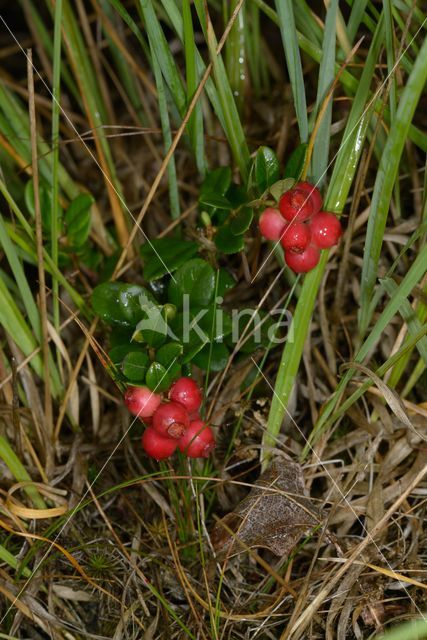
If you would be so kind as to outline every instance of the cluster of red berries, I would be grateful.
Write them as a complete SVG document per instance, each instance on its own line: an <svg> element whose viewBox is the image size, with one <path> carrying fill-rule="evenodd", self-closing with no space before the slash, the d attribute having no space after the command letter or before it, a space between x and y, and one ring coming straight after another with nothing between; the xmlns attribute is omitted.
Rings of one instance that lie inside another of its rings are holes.
<svg viewBox="0 0 427 640"><path fill-rule="evenodd" d="M124 395L125 404L131 413L141 419L147 425L142 437L142 447L149 456L159 460L165 459L171 456L177 448L190 458L207 458L216 445L212 429L200 419L199 411L202 400L201 392L195 381L190 378L182 377L173 383L168 392L168 400L163 400L161 394L153 392L146 387L129 387Z"/></svg>
<svg viewBox="0 0 427 640"><path fill-rule="evenodd" d="M285 251L285 259L288 266L296 273L305 273L313 269L318 263L320 256L320 250L329 248L337 244L342 233L341 223L333 213L321 211L322 203L322 198L319 190L308 182L299 182L291 189L285 192L281 197L278 204L278 208L267 208L261 215L259 221L260 232L266 239L280 242Z"/></svg>

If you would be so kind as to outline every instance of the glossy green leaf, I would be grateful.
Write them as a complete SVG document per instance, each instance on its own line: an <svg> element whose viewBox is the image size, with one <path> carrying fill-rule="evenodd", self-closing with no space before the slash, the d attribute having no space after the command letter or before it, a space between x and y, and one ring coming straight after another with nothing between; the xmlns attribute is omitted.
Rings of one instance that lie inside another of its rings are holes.
<svg viewBox="0 0 427 640"><path fill-rule="evenodd" d="M218 296L224 296L227 291L233 288L236 284L236 280L228 270L222 267L219 271L218 275L217 292Z"/></svg>
<svg viewBox="0 0 427 640"><path fill-rule="evenodd" d="M168 293L169 301L178 308L182 308L186 301L184 296L188 296L187 300L191 307L207 307L213 298L215 290L215 273L212 267L206 261L196 258L187 262L176 271L174 279L169 282Z"/></svg>
<svg viewBox="0 0 427 640"><path fill-rule="evenodd" d="M247 231L251 225L254 213L252 208L244 207L237 212L237 213L230 221L230 231L235 235L239 236Z"/></svg>
<svg viewBox="0 0 427 640"><path fill-rule="evenodd" d="M230 186L232 174L230 166L223 166L215 169L207 174L201 186L200 191L201 196L211 193L214 193L225 196Z"/></svg>
<svg viewBox="0 0 427 640"><path fill-rule="evenodd" d="M284 178L292 178L297 181L298 181L301 176L304 166L306 158L308 146L306 143L298 145L295 150L291 154L289 158L286 163L284 171Z"/></svg>
<svg viewBox="0 0 427 640"><path fill-rule="evenodd" d="M168 342L156 350L156 361L157 361L164 366L167 367L176 360L183 354L183 345L179 342Z"/></svg>
<svg viewBox="0 0 427 640"><path fill-rule="evenodd" d="M222 371L226 365L230 354L228 349L224 343L214 343L211 345L207 345L196 354L193 356L192 362L197 366L206 371L208 370L215 372Z"/></svg>
<svg viewBox="0 0 427 640"><path fill-rule="evenodd" d="M164 314L161 307L149 301L142 304L142 308L143 316L136 326L132 339L134 341L145 343L150 347L154 348L158 348L165 342L168 332L168 321Z"/></svg>
<svg viewBox="0 0 427 640"><path fill-rule="evenodd" d="M227 223L219 228L215 237L215 243L219 251L225 254L231 254L236 253L243 250L245 245L244 235L235 235L231 232L230 227Z"/></svg>
<svg viewBox="0 0 427 640"><path fill-rule="evenodd" d="M117 282L107 282L99 285L93 290L92 297L92 306L96 313L106 322L113 325L134 326L145 316L144 305L152 305L157 303L152 295L144 288L138 285L134 285Z"/></svg>
<svg viewBox="0 0 427 640"><path fill-rule="evenodd" d="M71 246L77 248L81 247L87 240L89 235L91 224L91 207L95 201L93 197L87 193L82 193L77 196L70 204L65 214L64 219L66 226L66 232L68 240Z"/></svg>
<svg viewBox="0 0 427 640"><path fill-rule="evenodd" d="M130 342L125 344L119 344L113 347L109 350L108 355L112 363L117 367L121 365L125 357L131 352L135 352L136 345ZM113 335L117 334L114 330Z"/></svg>
<svg viewBox="0 0 427 640"><path fill-rule="evenodd" d="M258 149L255 159L254 168L254 178L257 186L260 193L264 193L267 189L279 179L280 169L279 162L273 150L267 146L263 146Z"/></svg>
<svg viewBox="0 0 427 640"><path fill-rule="evenodd" d="M149 358L147 354L141 351L132 351L125 356L122 365L122 372L131 382L143 382L145 378L145 375L150 364Z"/></svg>
<svg viewBox="0 0 427 640"><path fill-rule="evenodd" d="M145 379L146 384L151 391L158 393L167 390L169 384L169 380L167 374L167 370L164 366L157 362L152 362L148 369L146 374Z"/></svg>
<svg viewBox="0 0 427 640"><path fill-rule="evenodd" d="M145 243L140 250L144 265L143 273L146 280L150 281L158 279L168 273L173 273L176 269L196 255L198 250L198 243L168 237L154 240L149 243Z"/></svg>
<svg viewBox="0 0 427 640"><path fill-rule="evenodd" d="M213 192L204 192L200 197L199 201L201 205L211 207L215 209L232 210L232 205L228 199L224 196L220 194Z"/></svg>
<svg viewBox="0 0 427 640"><path fill-rule="evenodd" d="M231 334L232 330L232 320L230 315L223 309L219 306L215 305L211 305L205 312L198 322L198 326L207 336L209 341L213 340L218 342L223 340L225 336ZM197 317L198 309L193 309L193 315Z"/></svg>
<svg viewBox="0 0 427 640"><path fill-rule="evenodd" d="M294 178L288 178L277 181L270 188L270 192L274 199L278 202L283 194L294 186L295 182Z"/></svg>

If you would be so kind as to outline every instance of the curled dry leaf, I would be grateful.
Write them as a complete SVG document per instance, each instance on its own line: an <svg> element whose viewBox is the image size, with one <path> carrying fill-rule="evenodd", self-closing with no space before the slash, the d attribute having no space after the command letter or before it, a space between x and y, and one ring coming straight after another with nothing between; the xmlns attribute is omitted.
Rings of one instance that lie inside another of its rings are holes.
<svg viewBox="0 0 427 640"><path fill-rule="evenodd" d="M280 556L288 554L304 533L319 523L320 518L310 499L305 494L302 471L300 466L293 461L275 461L261 476L246 498L240 502L236 509L217 522L212 532L211 539L215 550L220 557L235 555L248 548L263 547Z"/></svg>

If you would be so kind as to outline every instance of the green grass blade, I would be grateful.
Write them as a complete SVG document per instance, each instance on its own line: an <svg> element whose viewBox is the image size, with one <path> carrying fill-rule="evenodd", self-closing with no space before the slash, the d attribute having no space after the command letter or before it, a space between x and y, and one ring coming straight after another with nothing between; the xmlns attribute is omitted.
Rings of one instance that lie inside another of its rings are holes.
<svg viewBox="0 0 427 640"><path fill-rule="evenodd" d="M187 98L187 104L190 104L199 82L199 76L197 66L197 55L191 11L191 6L189 0L183 0L182 6L183 26L183 39L186 68ZM204 139L203 116L200 100L196 105L188 123L188 130L190 138L195 154L197 167L200 175L204 177L207 167L204 146Z"/></svg>
<svg viewBox="0 0 427 640"><path fill-rule="evenodd" d="M13 450L8 440L4 436L0 436L0 457L4 462L17 482L32 482L31 478L20 460ZM46 509L46 505L38 490L33 485L22 488L31 500L35 507L39 509Z"/></svg>
<svg viewBox="0 0 427 640"><path fill-rule="evenodd" d="M421 619L415 620L397 626L381 635L376 635L374 640L422 640L427 638L427 622L425 618Z"/></svg>
<svg viewBox="0 0 427 640"><path fill-rule="evenodd" d="M301 142L307 142L308 138L308 130L307 109L304 80L294 15L292 0L275 0L276 7L286 59L288 71L292 89L296 114L299 128Z"/></svg>
<svg viewBox="0 0 427 640"><path fill-rule="evenodd" d="M176 65L152 3L145 0L139 0L139 5L144 19L145 27L150 42L160 68L174 100L179 113L182 118L185 115L186 107L186 97L180 73Z"/></svg>
<svg viewBox="0 0 427 640"><path fill-rule="evenodd" d="M328 7L325 24L322 59L320 65L318 86L315 112L318 113L334 81L335 71L336 31L336 26L338 11L338 0L331 0ZM324 112L322 121L319 127L313 149L312 163L312 172L314 180L318 185L322 185L328 166L329 150L331 135L330 131L332 118L332 97Z"/></svg>
<svg viewBox="0 0 427 640"><path fill-rule="evenodd" d="M20 563L16 557L4 547L5 546L0 545L0 560L7 563L11 567L16 570L19 568ZM31 571L26 566L21 574L27 578L31 576ZM0 634L0 638L7 637L2 635L4 634Z"/></svg>
<svg viewBox="0 0 427 640"><path fill-rule="evenodd" d="M239 115L242 111L244 98L244 89L246 70L245 28L246 18L245 14L246 8L243 4L227 38L225 46L225 66L231 89L234 96ZM232 0L224 4L224 24L227 24L232 14L238 3L238 0Z"/></svg>
<svg viewBox="0 0 427 640"><path fill-rule="evenodd" d="M415 313L411 305L407 299L402 299L401 304L399 308L399 312L402 318L405 322L408 328L408 332L412 336L418 333L422 329L422 324ZM386 291L390 298L395 295L398 288L398 285L390 278L380 279L381 285ZM427 338L422 338L416 345L421 357L426 365L427 367Z"/></svg>
<svg viewBox="0 0 427 640"><path fill-rule="evenodd" d="M156 83L160 116L163 135L165 155L172 144L172 138L164 83L163 78L159 64L153 50L152 62L152 66ZM169 199L171 214L173 220L179 219L180 213L179 194L177 182L175 159L172 155L167 167L169 194ZM150 47L151 45L151 38L149 35Z"/></svg>
<svg viewBox="0 0 427 640"><path fill-rule="evenodd" d="M347 32L351 45L353 43L362 21L366 15L366 7L368 3L368 0L357 0L352 3L352 8L349 19L347 25ZM372 27L374 24L372 21Z"/></svg>
<svg viewBox="0 0 427 640"><path fill-rule="evenodd" d="M386 328L407 299L413 289L423 277L427 271L427 244L422 250L416 258L408 272L400 284L395 290L389 301L354 358L355 363L363 363L364 360L375 346L381 339ZM354 373L354 369L349 369L343 377L334 393L324 408L320 417L311 434L309 442L304 449L302 456L304 457L308 454L309 448L317 439L325 428L333 412L338 401L351 378ZM417 342L421 338L417 337Z"/></svg>
<svg viewBox="0 0 427 640"><path fill-rule="evenodd" d="M58 174L59 166L59 132L60 98L61 72L62 63L61 58L61 34L62 12L62 0L58 0L55 4L54 29L53 68L52 101L52 202L51 225L51 256L53 264L58 267L58 259L59 221L60 214L59 193L59 178ZM55 329L58 330L60 322L59 299L59 285L58 280L54 274L52 277L52 288L53 322Z"/></svg>
<svg viewBox="0 0 427 640"><path fill-rule="evenodd" d="M44 251L45 268L58 279L61 285L66 289L76 306L80 309L87 315L87 310L85 301L75 289L70 284L65 276L53 262L50 256L46 250ZM0 192L4 197L28 238L31 242L31 247L34 248L35 244L35 235L33 227L28 222L24 214L23 214L10 193L4 182L0 178ZM11 231L9 228L8 232L10 236Z"/></svg>
<svg viewBox="0 0 427 640"><path fill-rule="evenodd" d="M367 331L373 312L371 303L378 270L378 266L386 223L393 189L410 124L421 94L427 80L427 66L425 62L427 58L427 39L425 39L423 45L412 72L407 81L399 102L395 120L389 134L384 152L381 158L375 183L370 210L363 264L361 290L359 321L359 329L362 336Z"/></svg>
<svg viewBox="0 0 427 640"><path fill-rule="evenodd" d="M219 102L224 120L225 130L235 162L239 169L243 182L247 181L249 173L250 156L245 136L232 91L221 55L216 53L218 44L210 18L206 15L206 35L210 56L212 62L216 88L218 93ZM195 5L199 15L199 21L204 14L201 0L196 0Z"/></svg>

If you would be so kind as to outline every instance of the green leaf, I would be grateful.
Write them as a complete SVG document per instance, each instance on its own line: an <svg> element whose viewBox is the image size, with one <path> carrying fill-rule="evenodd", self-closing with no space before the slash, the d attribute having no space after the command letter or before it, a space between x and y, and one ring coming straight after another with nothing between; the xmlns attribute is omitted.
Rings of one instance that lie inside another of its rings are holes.
<svg viewBox="0 0 427 640"><path fill-rule="evenodd" d="M230 228L231 232L235 235L240 235L245 233L250 226L253 218L253 209L246 207L244 207L231 219L230 224Z"/></svg>
<svg viewBox="0 0 427 640"><path fill-rule="evenodd" d="M229 271L222 267L219 271L218 275L217 292L218 296L224 296L227 291L233 288L236 284L235 279Z"/></svg>
<svg viewBox="0 0 427 640"><path fill-rule="evenodd" d="M294 186L295 182L294 178L288 178L277 181L270 188L270 192L277 202L278 202L283 194Z"/></svg>
<svg viewBox="0 0 427 640"><path fill-rule="evenodd" d="M184 302L183 295L189 296L190 307L194 306L199 307L204 307L208 306L214 296L215 288L215 273L212 267L205 261L198 258L189 261L178 269L175 274L175 279L170 282L168 289L168 297L170 302L176 305L177 308L182 308Z"/></svg>
<svg viewBox="0 0 427 640"><path fill-rule="evenodd" d="M240 185L238 184L232 183L229 188L226 194L227 198L230 202L233 209L237 209L248 202L248 195L247 190L244 185Z"/></svg>
<svg viewBox="0 0 427 640"><path fill-rule="evenodd" d="M305 162L307 153L308 145L304 143L299 145L292 153L289 158L285 166L284 173L284 178L292 178L297 181L298 181L301 176Z"/></svg>
<svg viewBox="0 0 427 640"><path fill-rule="evenodd" d="M228 199L224 196L220 194L213 192L209 192L201 195L199 201L201 205L208 206L217 209L230 210L232 209L232 205Z"/></svg>
<svg viewBox="0 0 427 640"><path fill-rule="evenodd" d="M175 360L177 360L183 353L183 345L179 342L168 342L159 348L156 352L156 361L157 361L164 366L167 367Z"/></svg>
<svg viewBox="0 0 427 640"><path fill-rule="evenodd" d="M269 346L272 336L268 334L273 332L274 321L267 313L261 309L249 308L238 314L233 320L234 328L237 332L238 339L243 338L242 343L238 351L242 353L250 353L261 347L267 348ZM226 342L229 346L234 347L237 341L233 340L233 336L228 336Z"/></svg>
<svg viewBox="0 0 427 640"><path fill-rule="evenodd" d="M68 240L71 246L77 248L81 247L86 241L89 235L91 224L91 215L90 211L91 207L95 201L91 194L83 193L77 196L70 204L65 214L66 231Z"/></svg>
<svg viewBox="0 0 427 640"><path fill-rule="evenodd" d="M156 302L152 295L144 288L138 285L134 285L117 282L107 282L99 285L93 290L92 297L92 305L96 313L106 322L113 325L134 326L145 316L144 305L155 305Z"/></svg>
<svg viewBox="0 0 427 640"><path fill-rule="evenodd" d="M162 308L157 305L149 301L147 303L142 305L143 317L138 323L132 336L132 340L145 343L149 346L155 348L159 347L165 342L168 331L168 322L162 310Z"/></svg>
<svg viewBox="0 0 427 640"><path fill-rule="evenodd" d="M279 173L280 171L279 162L273 150L267 146L263 146L258 149L255 159L254 170L254 178L260 193L264 193L267 189L279 179Z"/></svg>
<svg viewBox="0 0 427 640"><path fill-rule="evenodd" d="M226 254L231 254L236 253L244 249L244 235L234 235L230 229L230 225L226 224L218 229L217 233L215 236L215 243L219 251L220 251Z"/></svg>
<svg viewBox="0 0 427 640"><path fill-rule="evenodd" d="M201 197L210 193L214 193L225 196L230 186L232 174L231 169L228 165L224 167L220 167L208 173L202 183L200 191Z"/></svg>
<svg viewBox="0 0 427 640"><path fill-rule="evenodd" d="M169 381L166 368L158 362L153 362L148 369L145 379L146 384L150 390L159 393L168 389Z"/></svg>
<svg viewBox="0 0 427 640"><path fill-rule="evenodd" d="M110 359L115 366L121 366L124 359L130 352L135 352L136 347L135 344L129 343L124 344L119 344L110 349L108 355Z"/></svg>
<svg viewBox="0 0 427 640"><path fill-rule="evenodd" d="M49 232L51 228L51 218L52 204L51 195L42 181L39 185L39 191L40 209L43 228ZM27 182L24 191L24 199L28 210L33 217L35 217L34 183L32 179Z"/></svg>
<svg viewBox="0 0 427 640"><path fill-rule="evenodd" d="M205 333L209 340L219 342L223 340L225 336L231 334L232 330L232 320L230 315L220 307L216 305L210 305L198 322L198 327ZM196 317L199 310L194 308L192 316Z"/></svg>
<svg viewBox="0 0 427 640"><path fill-rule="evenodd" d="M192 362L197 366L206 371L208 370L216 372L221 371L225 368L230 354L228 349L224 343L214 343L205 346L192 358Z"/></svg>
<svg viewBox="0 0 427 640"><path fill-rule="evenodd" d="M122 372L131 382L143 382L146 373L150 363L148 355L141 351L132 351L125 356L122 365Z"/></svg>
<svg viewBox="0 0 427 640"><path fill-rule="evenodd" d="M144 265L144 278L148 281L156 280L168 273L172 273L180 266L197 254L198 246L195 242L181 240L174 238L161 238L152 241L143 245L140 250Z"/></svg>

